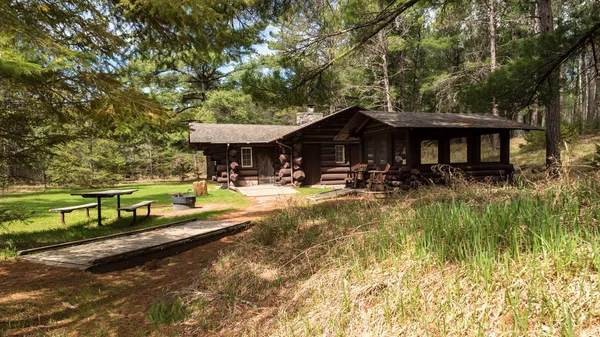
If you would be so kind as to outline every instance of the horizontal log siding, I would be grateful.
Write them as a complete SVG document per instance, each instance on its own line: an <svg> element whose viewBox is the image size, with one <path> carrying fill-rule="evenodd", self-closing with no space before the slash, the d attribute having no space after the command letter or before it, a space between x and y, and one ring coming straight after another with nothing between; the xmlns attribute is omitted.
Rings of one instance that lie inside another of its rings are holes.
<svg viewBox="0 0 600 337"><path fill-rule="evenodd" d="M321 174L334 173L349 173L351 170L352 169L348 166L345 166L341 167L321 167Z"/></svg>
<svg viewBox="0 0 600 337"><path fill-rule="evenodd" d="M371 121L363 128L362 133L365 135L371 135L383 133L387 133L387 131L395 130L394 129L394 128L382 123L378 121Z"/></svg>
<svg viewBox="0 0 600 337"><path fill-rule="evenodd" d="M238 173L240 177L257 176L258 176L258 170L256 169L239 169L239 171Z"/></svg>
<svg viewBox="0 0 600 337"><path fill-rule="evenodd" d="M350 170L349 155L349 148L347 144L338 144L345 146L345 163L335 163L335 144L321 145L321 184L326 185L333 185L344 184L347 174Z"/></svg>
<svg viewBox="0 0 600 337"><path fill-rule="evenodd" d="M355 114L341 114L341 115L330 118L320 124L315 125L306 129L302 130L301 139L301 143L312 142L333 142L334 137L340 132L347 123Z"/></svg>

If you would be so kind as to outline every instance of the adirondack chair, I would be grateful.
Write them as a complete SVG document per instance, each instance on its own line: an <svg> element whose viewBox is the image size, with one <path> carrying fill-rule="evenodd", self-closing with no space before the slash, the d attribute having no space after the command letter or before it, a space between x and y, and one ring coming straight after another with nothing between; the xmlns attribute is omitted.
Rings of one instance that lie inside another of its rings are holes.
<svg viewBox="0 0 600 337"><path fill-rule="evenodd" d="M369 176L368 185L368 191L372 191L374 187L377 190L385 190L385 180L387 173L389 170L391 166L388 162L384 170L378 170L368 171L370 178Z"/></svg>
<svg viewBox="0 0 600 337"><path fill-rule="evenodd" d="M359 188L361 185L364 186L366 171L367 173L367 164L357 164L351 167L351 171L347 174L346 181L346 186L352 188Z"/></svg>

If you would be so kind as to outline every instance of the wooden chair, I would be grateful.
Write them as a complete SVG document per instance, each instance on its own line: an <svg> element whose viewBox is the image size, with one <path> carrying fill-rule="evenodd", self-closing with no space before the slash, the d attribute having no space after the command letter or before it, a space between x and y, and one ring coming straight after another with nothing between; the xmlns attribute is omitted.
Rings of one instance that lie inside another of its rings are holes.
<svg viewBox="0 0 600 337"><path fill-rule="evenodd" d="M352 188L358 188L360 184L364 184L365 178L365 176L364 176L367 171L367 164L357 164L353 166L352 165L351 171L347 174L346 181L346 186Z"/></svg>
<svg viewBox="0 0 600 337"><path fill-rule="evenodd" d="M368 182L368 191L372 191L374 185L379 191L379 187L381 190L385 190L385 180L387 173L389 170L391 166L388 162L384 170L380 170L368 171L368 172L370 176Z"/></svg>

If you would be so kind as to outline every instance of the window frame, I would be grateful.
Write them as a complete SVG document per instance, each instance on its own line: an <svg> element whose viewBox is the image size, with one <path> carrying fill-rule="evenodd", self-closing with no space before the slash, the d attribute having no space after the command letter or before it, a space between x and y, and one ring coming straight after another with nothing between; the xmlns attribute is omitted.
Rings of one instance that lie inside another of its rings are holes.
<svg viewBox="0 0 600 337"><path fill-rule="evenodd" d="M241 167L245 168L249 168L253 167L253 151L252 147L241 147L240 154L240 163ZM250 165L244 165L244 154L243 156L244 150L249 150L250 152Z"/></svg>
<svg viewBox="0 0 600 337"><path fill-rule="evenodd" d="M468 164L469 158L469 151L471 150L469 140L467 136L462 136L464 137L457 137L451 138L447 141L450 143L450 163L451 165L460 164ZM452 141L454 140L462 140L458 143L461 143L465 145L465 160L463 161L454 161L452 160L453 154L455 155L460 154L456 151L452 151ZM466 140L463 143L462 139Z"/></svg>
<svg viewBox="0 0 600 337"><path fill-rule="evenodd" d="M440 164L440 140L438 139L422 139L424 140L420 140L419 145L420 151L419 149L420 154L419 163L422 165L436 165ZM429 142L433 143L435 142L436 155L435 162L427 163L426 164L423 160L423 143L425 142Z"/></svg>
<svg viewBox="0 0 600 337"><path fill-rule="evenodd" d="M335 145L334 150L334 159L336 164L345 164L346 162L346 153L345 145ZM342 161L338 161L338 149L339 149L341 148L342 157Z"/></svg>
<svg viewBox="0 0 600 337"><path fill-rule="evenodd" d="M486 136L488 137L486 141L492 142L493 136L497 134L500 141L500 132L494 132L496 133L485 134L481 134L479 137L480 142L479 146L480 150L479 159L480 163L490 164L492 163L497 164L502 162L502 151L499 143L498 149L493 149L490 143L492 153L491 153L493 157L497 157L497 160L488 160L484 160L484 156L485 157L490 157L490 153L485 153L482 151L484 142L483 138ZM486 159L490 158L485 158Z"/></svg>

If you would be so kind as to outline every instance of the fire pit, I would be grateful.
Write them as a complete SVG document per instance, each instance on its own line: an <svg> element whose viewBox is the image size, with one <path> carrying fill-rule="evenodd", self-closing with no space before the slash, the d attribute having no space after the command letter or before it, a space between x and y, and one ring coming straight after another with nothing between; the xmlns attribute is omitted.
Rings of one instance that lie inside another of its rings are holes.
<svg viewBox="0 0 600 337"><path fill-rule="evenodd" d="M172 197L173 209L176 210L184 210L191 209L195 208L196 197L195 194L186 192L187 193L170 193L171 197Z"/></svg>

